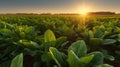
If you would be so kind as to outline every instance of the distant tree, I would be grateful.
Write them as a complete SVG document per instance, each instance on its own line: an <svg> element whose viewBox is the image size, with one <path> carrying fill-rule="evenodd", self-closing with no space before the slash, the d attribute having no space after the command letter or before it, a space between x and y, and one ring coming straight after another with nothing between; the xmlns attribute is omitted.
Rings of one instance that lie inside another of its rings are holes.
<svg viewBox="0 0 120 67"><path fill-rule="evenodd" d="M93 14L98 15L112 15L117 13L114 12L90 12L87 14L92 14L95 15Z"/></svg>

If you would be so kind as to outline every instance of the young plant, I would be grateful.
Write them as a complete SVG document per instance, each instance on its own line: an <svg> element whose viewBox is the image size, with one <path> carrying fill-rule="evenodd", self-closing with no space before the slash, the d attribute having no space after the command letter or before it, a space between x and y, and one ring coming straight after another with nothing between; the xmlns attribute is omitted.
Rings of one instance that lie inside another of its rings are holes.
<svg viewBox="0 0 120 67"><path fill-rule="evenodd" d="M67 55L63 53L58 51L56 48L52 47L49 48L49 51L52 58L56 63L58 66L59 67L67 67L65 66L74 67L113 67L110 65L102 63L104 62L104 58L102 53L100 52L94 52L87 54L87 48L85 42L83 40L79 40L75 42L68 48L68 55Z"/></svg>

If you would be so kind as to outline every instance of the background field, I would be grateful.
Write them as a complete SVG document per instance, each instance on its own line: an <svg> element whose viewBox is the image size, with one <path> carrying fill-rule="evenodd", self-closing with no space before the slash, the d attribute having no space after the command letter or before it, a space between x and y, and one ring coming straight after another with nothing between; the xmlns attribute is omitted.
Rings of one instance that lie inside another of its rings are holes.
<svg viewBox="0 0 120 67"><path fill-rule="evenodd" d="M49 47L54 47L61 52L65 53L67 56L68 54L67 50L72 43L77 41L79 40L83 40L85 43L87 47L87 53L90 53L96 51L100 51L103 55L104 59L104 63L107 63L114 66L115 67L119 67L120 65L120 40L120 15L90 15L86 16L76 15L59 15L55 14L57 15L0 15L0 67L9 67L10 64L13 58L19 54L22 53L24 54L24 67L52 67L57 64L49 57L48 58L46 54L49 53ZM58 45L56 46L50 45L46 47L46 43L45 36L47 36L48 40L50 40L47 43L52 44ZM47 33L48 34L45 33L48 29L49 30L55 34ZM93 67L95 66L90 66Z"/></svg>

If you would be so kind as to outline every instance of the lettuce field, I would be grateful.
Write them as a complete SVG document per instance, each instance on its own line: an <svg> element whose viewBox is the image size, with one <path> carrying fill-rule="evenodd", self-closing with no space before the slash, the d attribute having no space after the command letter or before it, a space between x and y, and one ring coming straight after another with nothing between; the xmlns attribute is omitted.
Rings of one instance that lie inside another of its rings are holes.
<svg viewBox="0 0 120 67"><path fill-rule="evenodd" d="M120 67L120 15L98 15L100 16L94 15L89 16L73 15L0 15L0 67Z"/></svg>

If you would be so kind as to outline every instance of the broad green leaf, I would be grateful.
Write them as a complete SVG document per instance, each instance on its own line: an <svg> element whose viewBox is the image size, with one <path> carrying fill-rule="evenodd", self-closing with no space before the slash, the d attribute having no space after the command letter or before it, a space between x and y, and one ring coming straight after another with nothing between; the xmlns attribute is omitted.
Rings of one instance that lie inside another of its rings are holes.
<svg viewBox="0 0 120 67"><path fill-rule="evenodd" d="M68 54L68 59L67 59L69 66L70 67L85 67L85 64L80 62L80 60L78 56L71 50L70 50Z"/></svg>
<svg viewBox="0 0 120 67"><path fill-rule="evenodd" d="M44 40L45 44L44 42L45 46L45 50L46 52L49 51L50 46L51 47L54 47L56 43L56 38L54 34L51 30L47 30L44 35Z"/></svg>
<svg viewBox="0 0 120 67"><path fill-rule="evenodd" d="M104 58L102 53L100 52L94 52L89 54L94 54L94 57L89 66L92 67L96 67L101 65L102 63L103 65L103 60Z"/></svg>
<svg viewBox="0 0 120 67"><path fill-rule="evenodd" d="M87 51L87 48L85 42L83 40L79 40L75 42L68 48L68 53L71 49L79 58L86 55Z"/></svg>
<svg viewBox="0 0 120 67"><path fill-rule="evenodd" d="M105 33L96 26L96 27L93 28L94 37L97 38L103 38L105 34Z"/></svg>
<svg viewBox="0 0 120 67"><path fill-rule="evenodd" d="M113 44L117 41L113 39L106 39L101 42L106 45Z"/></svg>
<svg viewBox="0 0 120 67"><path fill-rule="evenodd" d="M56 48L52 47L50 47L49 50L52 58L56 63L58 66L59 67L66 67L65 56L63 53L59 52Z"/></svg>
<svg viewBox="0 0 120 67"><path fill-rule="evenodd" d="M18 55L12 60L10 67L23 67L23 53L22 53Z"/></svg>
<svg viewBox="0 0 120 67"><path fill-rule="evenodd" d="M89 38L94 38L94 34L90 29L89 34Z"/></svg>
<svg viewBox="0 0 120 67"><path fill-rule="evenodd" d="M80 62L87 64L89 64L94 57L94 54L90 54L92 55L88 55L80 58Z"/></svg>
<svg viewBox="0 0 120 67"><path fill-rule="evenodd" d="M100 25L102 26L99 26L100 30L104 31L106 29L104 25Z"/></svg>
<svg viewBox="0 0 120 67"><path fill-rule="evenodd" d="M54 34L51 30L47 30L44 35L44 42L47 42L56 41L56 38Z"/></svg>

